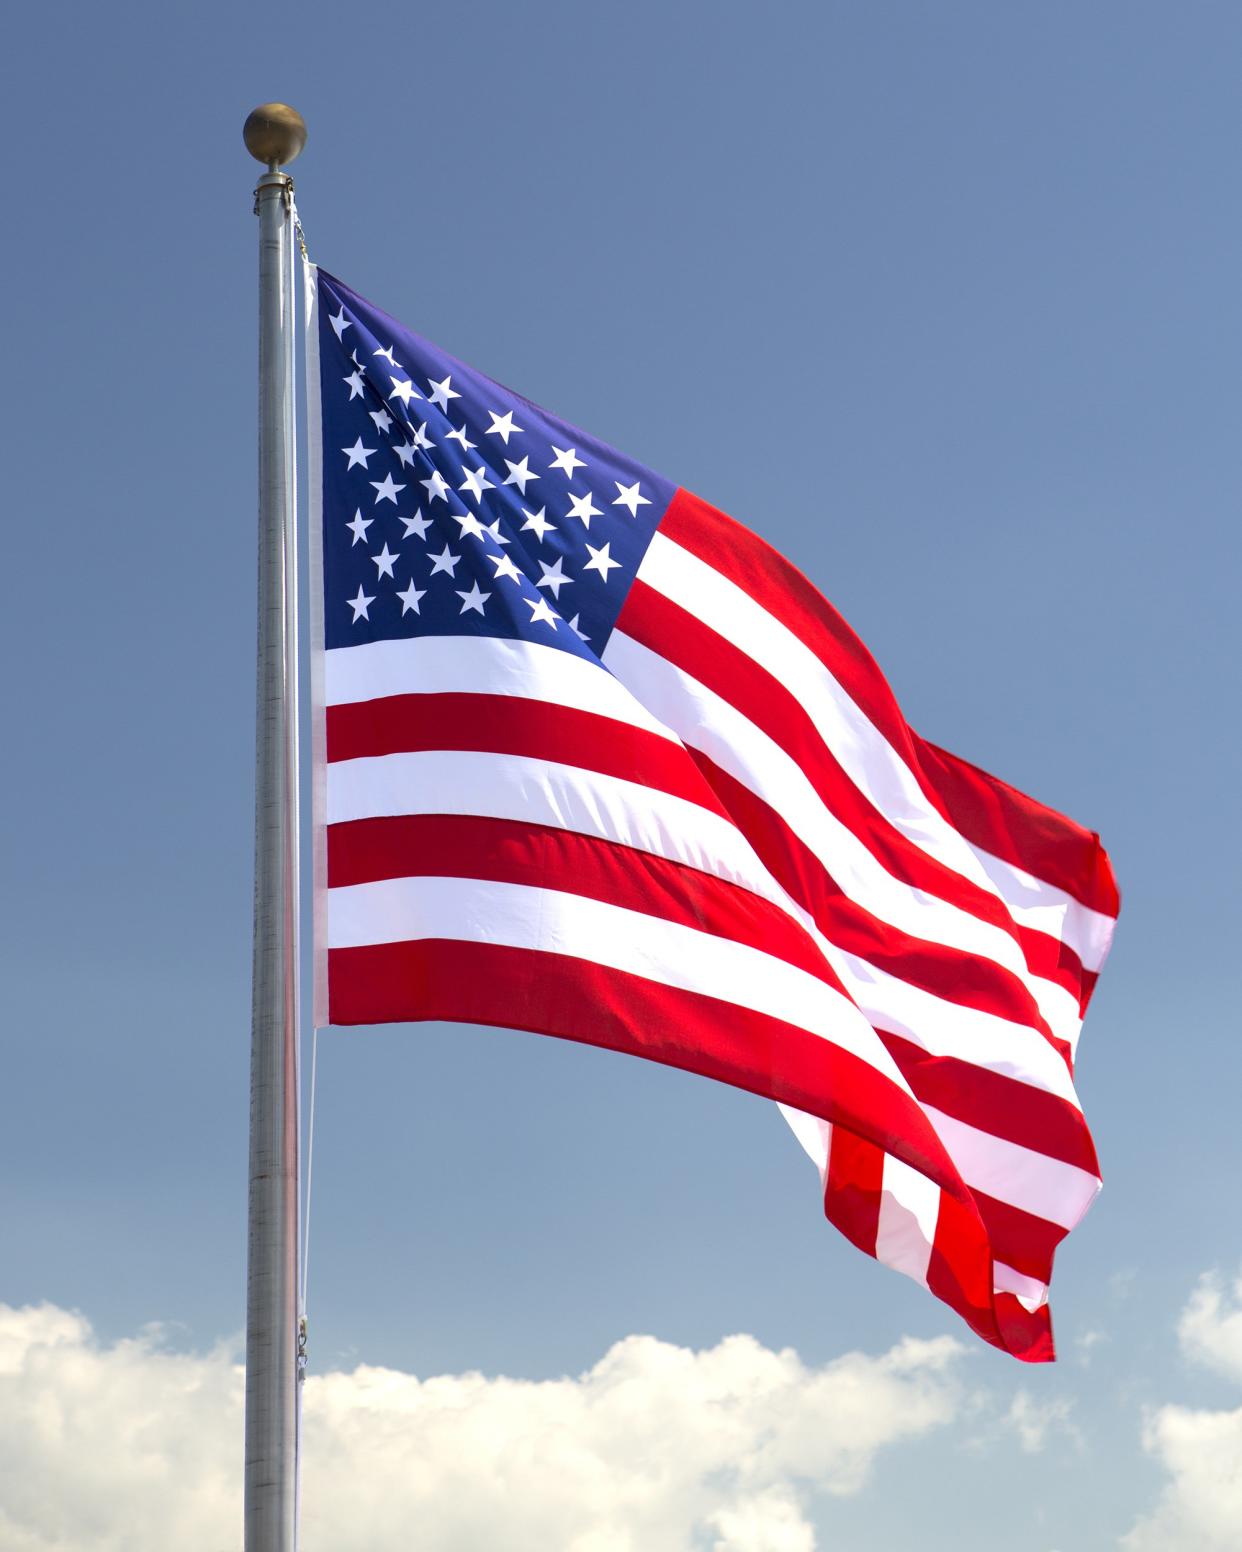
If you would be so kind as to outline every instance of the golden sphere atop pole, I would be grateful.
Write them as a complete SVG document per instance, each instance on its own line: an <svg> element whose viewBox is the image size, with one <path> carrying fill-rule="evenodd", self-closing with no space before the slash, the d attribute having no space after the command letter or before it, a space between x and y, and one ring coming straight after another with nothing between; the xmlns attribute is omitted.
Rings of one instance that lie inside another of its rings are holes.
<svg viewBox="0 0 1242 1552"><path fill-rule="evenodd" d="M255 108L246 119L243 130L245 145L252 156L272 169L292 162L299 154L306 143L307 133L305 122L296 110L284 103L267 103Z"/></svg>

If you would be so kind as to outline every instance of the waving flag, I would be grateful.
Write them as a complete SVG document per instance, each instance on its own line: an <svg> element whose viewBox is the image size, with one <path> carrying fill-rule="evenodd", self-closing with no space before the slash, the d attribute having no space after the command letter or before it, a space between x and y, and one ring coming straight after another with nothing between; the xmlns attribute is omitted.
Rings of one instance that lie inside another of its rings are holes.
<svg viewBox="0 0 1242 1552"><path fill-rule="evenodd" d="M1052 1358L1047 1293L1055 1247L1097 1194L1099 1167L1073 1086L1073 1057L1082 1014L1109 945L1119 898L1097 836L915 735L867 651L809 581L764 542L701 500L435 348L320 270L311 325L318 538L316 693L323 866L317 949L317 1023L447 1019L517 1027L625 1051L717 1078L777 1100L822 1172L826 1216L861 1250L923 1282L989 1342L1028 1361Z"/></svg>

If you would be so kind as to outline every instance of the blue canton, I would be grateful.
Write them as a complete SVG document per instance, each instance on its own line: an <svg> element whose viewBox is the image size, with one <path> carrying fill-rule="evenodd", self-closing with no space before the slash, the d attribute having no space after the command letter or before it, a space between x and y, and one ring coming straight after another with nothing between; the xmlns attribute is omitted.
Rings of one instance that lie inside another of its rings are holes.
<svg viewBox="0 0 1242 1552"><path fill-rule="evenodd" d="M326 648L423 635L481 635L541 642L593 659L601 653L650 541L674 491L672 484L437 349L320 270L318 296L323 448L324 635Z"/></svg>

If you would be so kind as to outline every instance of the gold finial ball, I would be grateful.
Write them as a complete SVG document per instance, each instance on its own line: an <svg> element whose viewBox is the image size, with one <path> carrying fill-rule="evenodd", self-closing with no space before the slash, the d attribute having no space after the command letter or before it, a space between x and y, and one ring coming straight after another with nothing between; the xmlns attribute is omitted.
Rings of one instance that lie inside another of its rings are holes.
<svg viewBox="0 0 1242 1552"><path fill-rule="evenodd" d="M246 119L243 131L243 137L248 150L255 159L270 166L284 165L293 161L304 147L307 135L305 122L296 110L283 103L268 103L255 108Z"/></svg>

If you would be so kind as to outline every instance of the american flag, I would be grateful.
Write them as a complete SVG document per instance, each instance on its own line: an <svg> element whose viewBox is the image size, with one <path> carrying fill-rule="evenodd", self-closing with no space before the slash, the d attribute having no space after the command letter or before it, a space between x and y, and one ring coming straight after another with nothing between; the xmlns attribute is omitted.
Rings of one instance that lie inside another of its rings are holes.
<svg viewBox="0 0 1242 1552"><path fill-rule="evenodd" d="M317 1022L337 1025L441 1018L520 1028L612 1048L708 1075L777 1100L821 1173L825 1214L860 1250L922 1282L990 1343L1031 1362L1053 1357L1047 1300L1054 1250L1099 1191L1099 1166L1072 1082L1079 1023L1111 939L1119 898L1099 837L914 734L867 650L806 578L763 541L706 503L437 349L321 270L314 272L310 375L314 447L315 683L321 872L317 908Z"/></svg>

